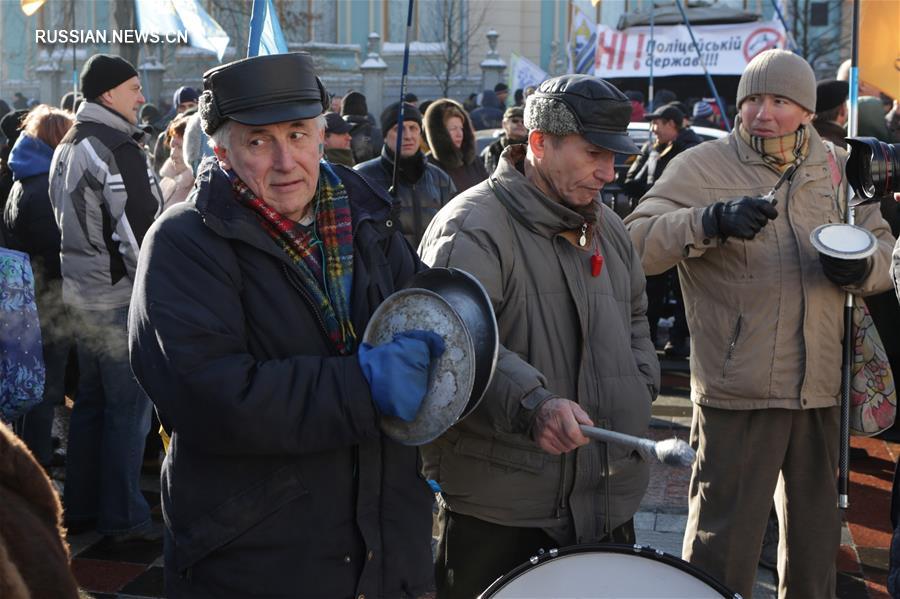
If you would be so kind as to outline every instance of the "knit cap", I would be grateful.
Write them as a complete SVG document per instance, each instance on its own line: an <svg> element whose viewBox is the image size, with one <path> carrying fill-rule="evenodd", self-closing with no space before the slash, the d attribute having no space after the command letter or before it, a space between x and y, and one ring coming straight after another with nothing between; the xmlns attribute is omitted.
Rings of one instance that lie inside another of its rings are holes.
<svg viewBox="0 0 900 599"><path fill-rule="evenodd" d="M713 115L713 110L709 103L701 100L695 103L693 107L693 111L692 116L696 119L709 117Z"/></svg>
<svg viewBox="0 0 900 599"><path fill-rule="evenodd" d="M138 77L138 73L128 61L118 56L106 54L95 54L86 61L81 71L81 91L85 99L92 101L107 91L116 87L134 77Z"/></svg>
<svg viewBox="0 0 900 599"><path fill-rule="evenodd" d="M758 94L780 95L791 100L810 112L815 112L816 104L816 82L814 73L810 65L800 56L784 50L772 49L759 54L750 61L742 74L737 91L737 103L738 109L748 96Z"/></svg>
<svg viewBox="0 0 900 599"><path fill-rule="evenodd" d="M380 117L381 130L385 134L393 127L397 125L400 109L400 102L395 102L384 109ZM404 103L404 121L408 122L412 121L417 122L421 130L423 123L423 118L421 112L414 106L408 103Z"/></svg>

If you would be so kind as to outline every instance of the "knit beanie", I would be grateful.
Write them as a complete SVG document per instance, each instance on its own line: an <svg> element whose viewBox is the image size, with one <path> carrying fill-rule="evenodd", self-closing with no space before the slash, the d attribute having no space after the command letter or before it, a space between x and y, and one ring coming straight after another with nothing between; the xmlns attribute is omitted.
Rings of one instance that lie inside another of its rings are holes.
<svg viewBox="0 0 900 599"><path fill-rule="evenodd" d="M118 56L106 54L95 54L86 61L81 71L81 92L88 101L94 100L107 91L138 75L133 66L126 60Z"/></svg>
<svg viewBox="0 0 900 599"><path fill-rule="evenodd" d="M816 82L814 73L810 65L801 57L789 51L773 49L759 54L750 61L742 74L737 91L737 108L749 95L762 94L779 95L788 98L810 112L815 112L816 104Z"/></svg>
<svg viewBox="0 0 900 599"><path fill-rule="evenodd" d="M180 104L188 102L199 102L199 93L194 88L187 86L181 86L173 94L173 105L176 109Z"/></svg>
<svg viewBox="0 0 900 599"><path fill-rule="evenodd" d="M711 106L708 102L702 100L695 103L693 107L693 111L692 116L696 119L709 117L713 115L713 110Z"/></svg>
<svg viewBox="0 0 900 599"><path fill-rule="evenodd" d="M365 116L368 114L368 110L366 98L361 92L351 91L342 98L341 116L352 115L361 116Z"/></svg>
<svg viewBox="0 0 900 599"><path fill-rule="evenodd" d="M387 134L389 130L397 125L400 108L400 102L395 102L387 107L380 115L380 123L383 134ZM421 130L423 123L423 117L419 110L414 106L408 103L404 103L404 121L414 121L418 123Z"/></svg>

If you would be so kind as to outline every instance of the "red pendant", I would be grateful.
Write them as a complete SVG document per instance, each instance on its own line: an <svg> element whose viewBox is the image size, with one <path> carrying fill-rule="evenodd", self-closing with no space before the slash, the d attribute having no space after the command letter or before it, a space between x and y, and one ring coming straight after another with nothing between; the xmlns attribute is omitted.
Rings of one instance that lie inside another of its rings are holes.
<svg viewBox="0 0 900 599"><path fill-rule="evenodd" d="M591 273L593 277L598 277L601 273L604 261L603 256L598 252L591 256Z"/></svg>

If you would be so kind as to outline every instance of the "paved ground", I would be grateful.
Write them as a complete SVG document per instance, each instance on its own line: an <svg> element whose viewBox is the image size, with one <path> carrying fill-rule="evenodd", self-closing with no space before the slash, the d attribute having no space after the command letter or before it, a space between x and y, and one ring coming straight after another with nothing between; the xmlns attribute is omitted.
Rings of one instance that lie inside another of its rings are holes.
<svg viewBox="0 0 900 599"><path fill-rule="evenodd" d="M900 445L879 440L854 438L852 442L850 508L846 513L838 564L838 597L842 599L879 599L888 597L885 585L888 566L890 487ZM88 533L71 538L74 572L82 587L94 597L149 598L162 597L161 546L155 545L113 549L104 545L96 534ZM687 513L687 492L690 469L668 467L656 464L652 467L650 488L635 519L638 542L679 557ZM659 439L675 436L686 440L690 423L689 376L686 361L664 361L663 393L654 405L650 436ZM766 598L777 596L775 573L760 567L753 597ZM155 517L159 519L158 478L146 475L142 484L154 510Z"/></svg>

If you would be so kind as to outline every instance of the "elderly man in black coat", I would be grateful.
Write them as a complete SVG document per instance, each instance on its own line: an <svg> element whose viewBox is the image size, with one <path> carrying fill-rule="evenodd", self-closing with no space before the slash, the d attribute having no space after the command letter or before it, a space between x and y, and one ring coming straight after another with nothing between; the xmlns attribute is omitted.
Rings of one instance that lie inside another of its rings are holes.
<svg viewBox="0 0 900 599"><path fill-rule="evenodd" d="M205 131L214 142L216 156L201 165L192 197L164 213L145 238L131 309L130 344L133 371L156 405L163 426L172 434L160 485L166 524L164 553L167 597L419 597L432 591L431 524L432 491L421 475L417 449L399 444L380 433L380 413L412 420L424 395L430 361L442 352L440 337L423 331L405 332L374 349L360 340L375 307L423 266L390 219L390 200L350 169L322 160L327 93L315 73L310 54L295 53L249 58L207 71L199 108Z"/></svg>

